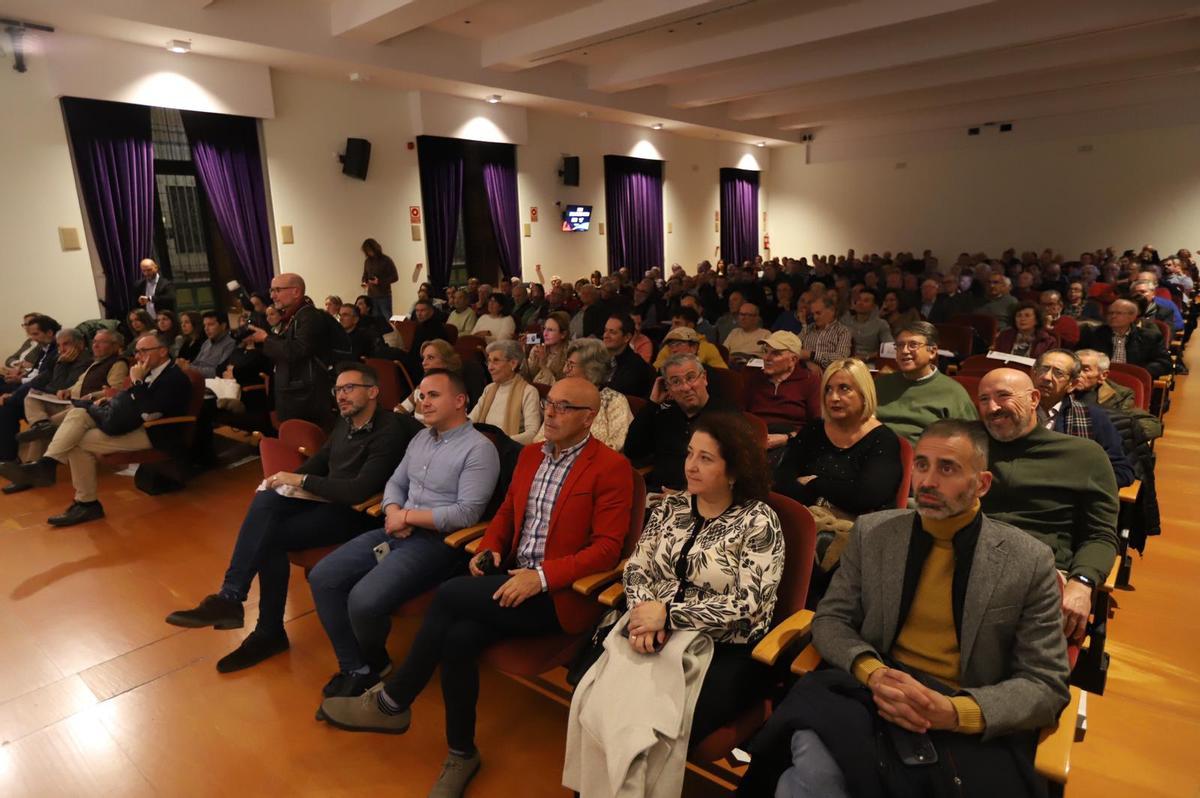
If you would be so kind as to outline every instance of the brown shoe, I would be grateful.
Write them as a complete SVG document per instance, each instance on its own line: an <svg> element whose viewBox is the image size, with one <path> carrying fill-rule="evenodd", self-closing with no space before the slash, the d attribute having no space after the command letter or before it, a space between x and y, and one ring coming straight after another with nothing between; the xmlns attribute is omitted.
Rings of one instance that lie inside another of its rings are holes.
<svg viewBox="0 0 1200 798"><path fill-rule="evenodd" d="M383 712L379 706L379 694L383 689L382 681L356 697L331 697L323 700L318 717L338 728L349 731L382 733L389 734L403 734L408 730L411 720L411 710L407 708L393 715Z"/></svg>
<svg viewBox="0 0 1200 798"><path fill-rule="evenodd" d="M463 795L468 784L480 768L481 759L478 750L466 758L453 753L448 754L439 777L429 794L429 798L459 798Z"/></svg>

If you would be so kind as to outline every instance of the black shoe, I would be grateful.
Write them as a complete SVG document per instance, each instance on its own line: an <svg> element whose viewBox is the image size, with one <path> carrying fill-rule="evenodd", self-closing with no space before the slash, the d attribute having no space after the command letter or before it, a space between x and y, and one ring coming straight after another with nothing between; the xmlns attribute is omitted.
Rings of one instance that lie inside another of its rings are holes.
<svg viewBox="0 0 1200 798"><path fill-rule="evenodd" d="M47 523L57 527L65 527L103 518L105 514L99 501L85 503L75 502L63 513L49 518Z"/></svg>
<svg viewBox="0 0 1200 798"><path fill-rule="evenodd" d="M17 442L24 443L33 441L53 438L56 428L49 420L43 420L34 423L30 428L17 434L15 438Z"/></svg>
<svg viewBox="0 0 1200 798"><path fill-rule="evenodd" d="M0 490L3 494L10 495L15 494L32 488L32 485L24 483L13 482Z"/></svg>
<svg viewBox="0 0 1200 798"><path fill-rule="evenodd" d="M34 487L46 487L55 485L58 462L51 458L44 457L34 462L21 465L15 469L5 469L4 474L13 482L28 484Z"/></svg>
<svg viewBox="0 0 1200 798"><path fill-rule="evenodd" d="M251 667L275 655L288 650L289 642L284 632L266 633L254 630L245 639L240 646L217 662L217 670L222 673L230 673Z"/></svg>
<svg viewBox="0 0 1200 798"><path fill-rule="evenodd" d="M11 482L19 484L28 484L22 481L22 463L17 459L12 461L0 461L0 475Z"/></svg>
<svg viewBox="0 0 1200 798"><path fill-rule="evenodd" d="M244 609L241 602L221 597L215 593L204 598L195 609L173 612L165 619L168 624L190 628L201 628L210 626L219 630L235 629L244 627Z"/></svg>
<svg viewBox="0 0 1200 798"><path fill-rule="evenodd" d="M333 676L321 691L325 697L357 697L379 682L381 678L377 673L369 672L364 674L339 672Z"/></svg>

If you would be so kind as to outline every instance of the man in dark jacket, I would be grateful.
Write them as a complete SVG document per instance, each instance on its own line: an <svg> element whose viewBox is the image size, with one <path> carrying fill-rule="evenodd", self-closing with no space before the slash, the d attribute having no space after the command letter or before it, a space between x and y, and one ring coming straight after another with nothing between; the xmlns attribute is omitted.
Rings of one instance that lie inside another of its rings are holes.
<svg viewBox="0 0 1200 798"><path fill-rule="evenodd" d="M280 421L296 418L310 421L328 430L334 420L329 392L333 384L329 371L332 359L330 339L326 332L333 320L305 299L305 281L295 273L284 273L273 278L270 291L275 307L282 313L281 332L275 335L251 325L249 339L262 344L265 356L275 364L273 381L276 411Z"/></svg>
<svg viewBox="0 0 1200 798"><path fill-rule="evenodd" d="M1129 363L1143 367L1156 379L1171 373L1172 367L1169 352L1158 328L1139 327L1136 323L1139 317L1139 308L1132 300L1118 299L1109 306L1105 325L1094 328L1081 336L1080 348L1092 349L1108 355L1113 363Z"/></svg>
<svg viewBox="0 0 1200 798"><path fill-rule="evenodd" d="M635 324L627 313L618 313L611 316L605 323L603 334L603 342L613 361L613 370L608 383L608 387L620 393L640 397L647 397L656 378L655 369L631 349L630 343L636 332Z"/></svg>
<svg viewBox="0 0 1200 798"><path fill-rule="evenodd" d="M160 274L158 265L150 258L141 261L139 268L144 278L135 283L133 289L133 309L145 309L152 317L164 310L176 311L176 296L173 284Z"/></svg>
<svg viewBox="0 0 1200 798"><path fill-rule="evenodd" d="M0 461L11 461L17 457L17 434L20 422L25 416L25 403L31 394L54 394L61 390L69 389L91 363L91 355L87 352L83 338L74 328L63 328L56 335L57 350L52 362L44 365L35 377L12 393L0 397Z"/></svg>
<svg viewBox="0 0 1200 798"><path fill-rule="evenodd" d="M68 412L55 434L44 456L34 463L17 466L12 464L0 465L0 473L14 482L44 487L55 484L57 465L61 462L69 463L76 499L65 512L47 520L53 526L68 526L104 517L103 508L97 499L96 476L96 458L98 454L150 449L154 446L143 423L159 418L184 415L193 392L191 381L170 357L167 343L158 333L145 333L135 343L136 362L130 369L131 387L112 399L114 406L127 407L136 417L137 426L130 431L118 434L108 434L100 430L94 417L84 408L74 408Z"/></svg>
<svg viewBox="0 0 1200 798"><path fill-rule="evenodd" d="M283 626L290 567L286 552L340 544L378 525L378 521L356 507L380 492L405 453L411 437L422 428L411 416L402 416L378 405L378 376L372 367L351 362L340 365L335 389L340 417L322 448L294 471L271 474L260 486L243 520L220 591L205 598L196 608L169 614L166 623L186 627L242 628L244 620L243 606L254 576L258 574L260 591L257 627L236 650L217 662L218 671L230 672L249 667L289 647Z"/></svg>

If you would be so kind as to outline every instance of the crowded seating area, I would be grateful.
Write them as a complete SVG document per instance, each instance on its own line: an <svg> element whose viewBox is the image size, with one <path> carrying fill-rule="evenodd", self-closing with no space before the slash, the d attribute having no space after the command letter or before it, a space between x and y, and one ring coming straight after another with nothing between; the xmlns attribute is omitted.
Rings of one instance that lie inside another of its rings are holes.
<svg viewBox="0 0 1200 798"><path fill-rule="evenodd" d="M226 733L250 735L256 713L274 713L289 727L316 723L332 745L389 758L420 732L422 756L442 766L395 776L404 794L500 795L475 780L516 784L530 767L550 772L566 794L782 796L1071 795L1071 763L1093 736L1124 733L1089 721L1088 697L1103 697L1118 659L1131 656L1121 591L1133 588L1158 536L1178 536L1160 516L1155 444L1172 444L1174 399L1185 386L1200 270L1189 250L1103 249L1082 253L846 253L614 270L576 281L471 278L458 285L421 284L414 306L395 309L388 289L398 270L371 238L360 285L350 274L341 297L311 298L303 274L274 274L268 297L176 315L171 284L148 259L124 319L64 319L52 301L20 318L27 340L7 359L0 396L1 502L74 535L112 535L109 507L147 498L160 514L214 494L228 511L205 517L223 573L163 569L162 586L178 606L164 621L183 631L176 639L219 677L194 689L255 684ZM512 756L513 738L547 733L546 711L521 708L549 699L560 758ZM305 664L307 703L270 692L282 661ZM331 763L336 756L315 745L296 756Z"/></svg>

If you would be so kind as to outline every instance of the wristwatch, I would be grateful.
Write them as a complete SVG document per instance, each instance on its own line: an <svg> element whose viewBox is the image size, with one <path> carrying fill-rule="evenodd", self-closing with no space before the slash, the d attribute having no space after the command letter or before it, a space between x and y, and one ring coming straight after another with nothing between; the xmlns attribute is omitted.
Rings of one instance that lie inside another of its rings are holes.
<svg viewBox="0 0 1200 798"><path fill-rule="evenodd" d="M1086 586L1090 589L1095 589L1097 583L1088 577L1081 574L1076 574L1069 577L1068 581L1076 581Z"/></svg>

